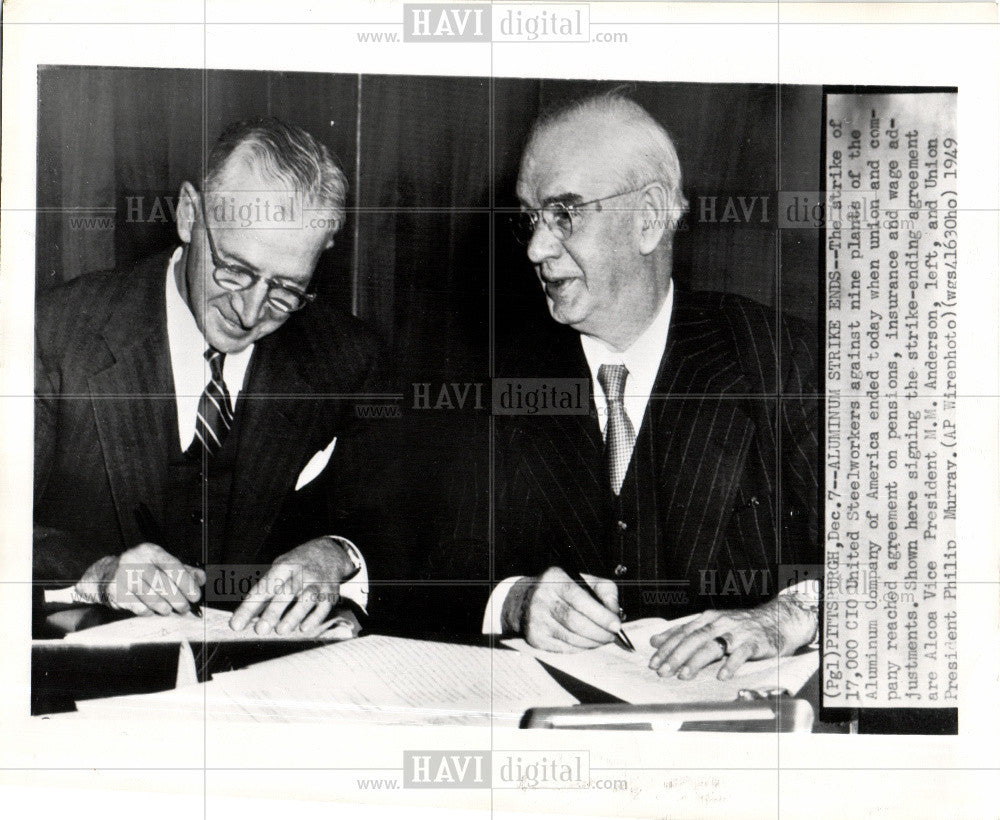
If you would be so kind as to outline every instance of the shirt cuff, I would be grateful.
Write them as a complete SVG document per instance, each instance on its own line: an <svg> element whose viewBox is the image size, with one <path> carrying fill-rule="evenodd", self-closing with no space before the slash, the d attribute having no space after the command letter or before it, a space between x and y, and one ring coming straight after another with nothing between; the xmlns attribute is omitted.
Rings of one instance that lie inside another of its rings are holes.
<svg viewBox="0 0 1000 820"><path fill-rule="evenodd" d="M495 587L488 600L485 611L482 626L482 634L503 634L502 618L503 606L512 587L525 576L513 576L503 580Z"/></svg>
<svg viewBox="0 0 1000 820"><path fill-rule="evenodd" d="M68 604L79 603L80 601L76 594L76 587L72 586L63 589L53 590L44 590L43 595L43 600L45 604Z"/></svg>
<svg viewBox="0 0 1000 820"><path fill-rule="evenodd" d="M818 649L820 642L819 613L821 582L817 579L807 579L799 582L781 591L778 595L793 595L807 604L814 604L818 607L816 613L817 621L816 629L811 640L805 645L810 649Z"/></svg>
<svg viewBox="0 0 1000 820"><path fill-rule="evenodd" d="M808 579L799 582L780 591L779 594L784 595L793 594L801 598L810 603L814 603L819 604L820 594L820 586L821 582L817 579Z"/></svg>
<svg viewBox="0 0 1000 820"><path fill-rule="evenodd" d="M327 537L339 544L345 551L354 566L353 575L340 585L340 596L349 599L359 606L367 616L367 606L369 595L369 579L367 567L365 560L359 549L348 539L334 535L327 535Z"/></svg>

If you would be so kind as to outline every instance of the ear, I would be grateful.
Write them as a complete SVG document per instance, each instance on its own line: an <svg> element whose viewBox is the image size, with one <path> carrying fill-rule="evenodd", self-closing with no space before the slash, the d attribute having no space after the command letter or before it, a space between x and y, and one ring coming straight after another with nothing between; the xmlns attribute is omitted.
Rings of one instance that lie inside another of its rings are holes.
<svg viewBox="0 0 1000 820"><path fill-rule="evenodd" d="M637 215L638 222L636 226L639 250L644 255L650 254L659 244L665 234L673 230L668 204L669 200L666 189L662 183L654 182L647 186L642 192Z"/></svg>
<svg viewBox="0 0 1000 820"><path fill-rule="evenodd" d="M176 221L178 236L184 245L190 244L193 234L194 225L200 213L200 199L194 186L186 180L181 186L178 197L178 203L176 211Z"/></svg>

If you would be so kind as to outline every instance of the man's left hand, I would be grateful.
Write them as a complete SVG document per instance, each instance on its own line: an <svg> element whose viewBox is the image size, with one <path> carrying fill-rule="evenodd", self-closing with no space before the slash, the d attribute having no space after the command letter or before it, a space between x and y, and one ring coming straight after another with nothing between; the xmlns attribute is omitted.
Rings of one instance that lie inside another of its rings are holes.
<svg viewBox="0 0 1000 820"><path fill-rule="evenodd" d="M236 631L242 630L255 615L260 615L254 630L259 634L265 634L273 630L282 636L296 630L309 636L317 632L339 599L340 585L353 570L354 566L343 547L331 538L318 538L307 542L278 557L266 575L259 579L230 619L230 626Z"/></svg>
<svg viewBox="0 0 1000 820"><path fill-rule="evenodd" d="M674 674L681 680L689 680L710 663L726 658L716 677L727 681L747 660L757 660L790 654L811 640L816 631L817 615L794 604L789 596L778 596L771 601L753 609L724 611L708 610L690 621L650 637L650 643L657 648L648 665L662 677Z"/></svg>

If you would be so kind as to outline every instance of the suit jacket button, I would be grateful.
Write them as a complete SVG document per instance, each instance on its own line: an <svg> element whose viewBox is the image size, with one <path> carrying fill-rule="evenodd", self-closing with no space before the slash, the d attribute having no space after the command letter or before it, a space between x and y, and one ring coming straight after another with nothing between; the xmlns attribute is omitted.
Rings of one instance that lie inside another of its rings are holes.
<svg viewBox="0 0 1000 820"><path fill-rule="evenodd" d="M619 531L624 531L628 529L628 524L622 520L617 521L617 527Z"/></svg>
<svg viewBox="0 0 1000 820"><path fill-rule="evenodd" d="M618 564L614 570L614 576L619 577L624 576L628 571L628 567L622 564Z"/></svg>
<svg viewBox="0 0 1000 820"><path fill-rule="evenodd" d="M750 500L750 505L756 508L760 506L760 502L756 496L752 496Z"/></svg>

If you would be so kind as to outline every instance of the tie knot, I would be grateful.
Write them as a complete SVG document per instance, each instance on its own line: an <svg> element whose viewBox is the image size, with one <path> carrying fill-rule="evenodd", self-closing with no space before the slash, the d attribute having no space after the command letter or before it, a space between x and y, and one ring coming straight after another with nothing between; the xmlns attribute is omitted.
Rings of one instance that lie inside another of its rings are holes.
<svg viewBox="0 0 1000 820"><path fill-rule="evenodd" d="M607 401L623 401L626 380L629 373L624 364L611 365L602 363L598 371L598 380L605 394Z"/></svg>
<svg viewBox="0 0 1000 820"><path fill-rule="evenodd" d="M221 381L222 379L225 354L211 347L205 351L204 355L209 364L210 369L213 380L217 381Z"/></svg>

